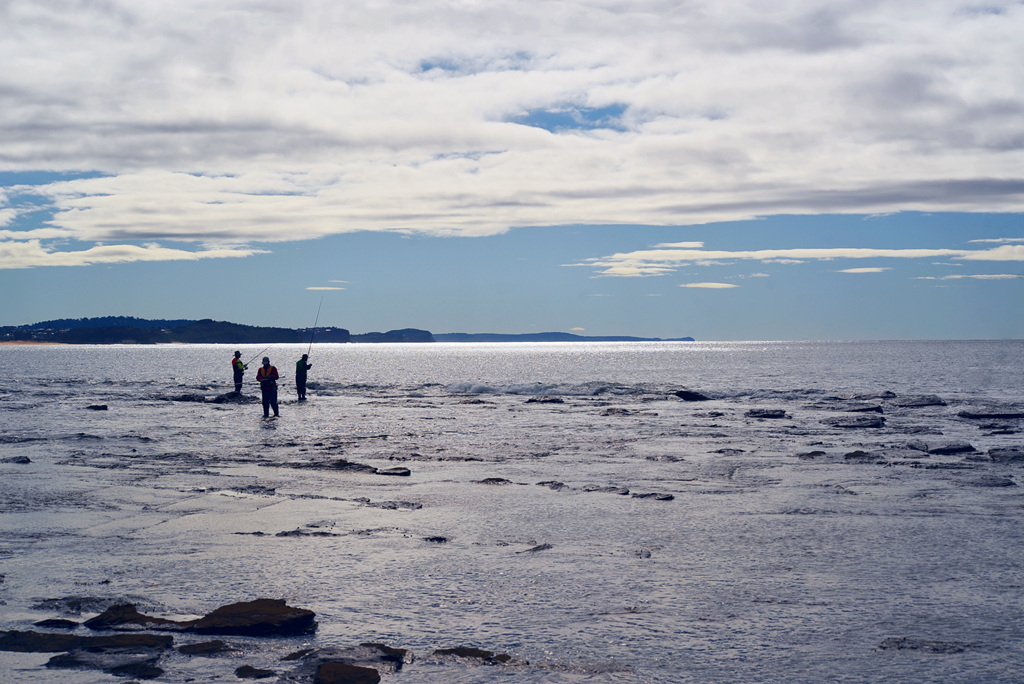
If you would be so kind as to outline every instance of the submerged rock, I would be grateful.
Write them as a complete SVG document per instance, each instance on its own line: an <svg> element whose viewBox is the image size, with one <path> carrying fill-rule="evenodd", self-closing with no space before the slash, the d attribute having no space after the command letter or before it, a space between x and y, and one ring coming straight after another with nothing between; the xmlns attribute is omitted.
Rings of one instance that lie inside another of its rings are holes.
<svg viewBox="0 0 1024 684"><path fill-rule="evenodd" d="M493 477L491 478L486 478L477 482L478 484L493 485L506 485L513 484L511 481L504 478Z"/></svg>
<svg viewBox="0 0 1024 684"><path fill-rule="evenodd" d="M947 404L944 400L935 395L919 395L915 396L896 397L890 400L890 403L897 407L910 408L914 408L938 406L946 406Z"/></svg>
<svg viewBox="0 0 1024 684"><path fill-rule="evenodd" d="M745 413L746 417L758 419L781 419L788 418L786 411L781 409L750 409Z"/></svg>
<svg viewBox="0 0 1024 684"><path fill-rule="evenodd" d="M71 669L97 669L114 676L127 677L139 679L154 679L164 674L164 670L156 665L162 652L152 650L139 652L130 650L116 649L88 648L90 649L77 649L52 657L44 666L48 668Z"/></svg>
<svg viewBox="0 0 1024 684"><path fill-rule="evenodd" d="M410 469L405 467L398 466L394 467L380 469L376 469L376 473L381 475L390 476L409 477L411 473Z"/></svg>
<svg viewBox="0 0 1024 684"><path fill-rule="evenodd" d="M973 419L982 419L1003 420L1024 419L1024 412L1016 411L1002 411L982 412L962 411L957 414L962 418Z"/></svg>
<svg viewBox="0 0 1024 684"><path fill-rule="evenodd" d="M279 681L294 682L316 682L322 684L355 684L380 682L380 673L393 674L401 669L404 664L412 663L414 658L412 653L404 649L394 648L378 643L363 643L358 646L341 648L307 649L286 656L283 661L301 661L299 666L282 677Z"/></svg>
<svg viewBox="0 0 1024 684"><path fill-rule="evenodd" d="M239 667L235 671L236 678L245 679L264 679L276 676L277 673L273 670L259 669L247 665Z"/></svg>
<svg viewBox="0 0 1024 684"><path fill-rule="evenodd" d="M1024 447L1013 447L1011 448L1000 448L992 449L987 453L992 461L998 463L1017 463L1024 462Z"/></svg>
<svg viewBox="0 0 1024 684"><path fill-rule="evenodd" d="M497 663L503 663L508 662L512 659L510 655L506 654L495 654L494 652L470 647L458 647L447 649L438 649L433 652L433 656L451 656L459 658L475 659Z"/></svg>
<svg viewBox="0 0 1024 684"><path fill-rule="evenodd" d="M219 395L209 400L209 403L222 404L246 404L259 403L261 399L254 395L248 395L233 391Z"/></svg>
<svg viewBox="0 0 1024 684"><path fill-rule="evenodd" d="M525 403L560 404L565 403L563 397L543 395L545 396L540 396L532 397Z"/></svg>
<svg viewBox="0 0 1024 684"><path fill-rule="evenodd" d="M1014 487L1018 486L1014 480L1008 477L990 475L967 480L964 484L976 487L991 488Z"/></svg>
<svg viewBox="0 0 1024 684"><path fill-rule="evenodd" d="M182 645L177 650L184 655L195 656L212 656L232 652L236 650L228 646L221 640L211 640L213 641Z"/></svg>
<svg viewBox="0 0 1024 684"><path fill-rule="evenodd" d="M94 630L137 631L145 629L171 630L180 631L186 629L188 623L182 623L162 618L146 616L138 612L135 605L129 604L122 604L112 606L99 615L87 620L83 624L88 628Z"/></svg>
<svg viewBox="0 0 1024 684"><path fill-rule="evenodd" d="M882 641L879 645L879 650L911 650L935 653L953 654L963 652L970 645L961 643L900 637L891 637Z"/></svg>
<svg viewBox="0 0 1024 684"><path fill-rule="evenodd" d="M882 416L870 415L856 414L856 415L827 418L821 421L824 424L829 426L847 429L880 428L884 426L885 420Z"/></svg>
<svg viewBox="0 0 1024 684"><path fill-rule="evenodd" d="M88 410L99 411L108 411L108 406L104 404L102 405L91 405L84 407Z"/></svg>
<svg viewBox="0 0 1024 684"><path fill-rule="evenodd" d="M582 486L582 491L587 492L591 492L610 493L620 495L627 495L631 492L628 488L615 485L598 485L590 484Z"/></svg>
<svg viewBox="0 0 1024 684"><path fill-rule="evenodd" d="M517 554L526 553L534 553L547 550L554 548L551 544L544 543L530 548L522 551L516 552Z"/></svg>
<svg viewBox="0 0 1024 684"><path fill-rule="evenodd" d="M651 493L633 493L631 498L644 499L651 499L659 501L670 501L674 500L674 495L665 493L659 493L653 492Z"/></svg>

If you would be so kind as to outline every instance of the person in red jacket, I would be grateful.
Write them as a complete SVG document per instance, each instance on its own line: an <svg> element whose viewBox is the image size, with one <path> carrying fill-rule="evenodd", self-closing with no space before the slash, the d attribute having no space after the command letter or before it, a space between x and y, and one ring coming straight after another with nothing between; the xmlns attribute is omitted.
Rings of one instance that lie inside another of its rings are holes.
<svg viewBox="0 0 1024 684"><path fill-rule="evenodd" d="M277 393L277 379L280 377L276 368L270 364L269 357L264 357L262 361L262 365L257 372L256 378L260 385L262 396L262 401L264 413L264 417L269 417L269 411L272 407L275 417L279 416Z"/></svg>

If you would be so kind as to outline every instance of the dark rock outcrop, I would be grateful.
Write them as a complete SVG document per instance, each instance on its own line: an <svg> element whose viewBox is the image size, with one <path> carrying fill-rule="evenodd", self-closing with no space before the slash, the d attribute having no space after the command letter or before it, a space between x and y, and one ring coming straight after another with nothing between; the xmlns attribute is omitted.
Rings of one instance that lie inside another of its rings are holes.
<svg viewBox="0 0 1024 684"><path fill-rule="evenodd" d="M29 457L23 455L17 456L7 457L0 459L0 463L21 464L28 464L32 463Z"/></svg>
<svg viewBox="0 0 1024 684"><path fill-rule="evenodd" d="M85 623L90 629L108 629L122 631L136 631L140 629L150 629L164 631L190 632L213 635L263 636L287 636L304 634L315 630L315 613L309 610L287 606L284 600L268 599L258 599L253 601L236 603L220 607L200 619L180 622L141 614L130 604L115 605Z"/></svg>
<svg viewBox="0 0 1024 684"><path fill-rule="evenodd" d="M378 684L381 680L379 672L372 668L353 665L341 662L330 661L319 664L313 679L314 684Z"/></svg>
<svg viewBox="0 0 1024 684"><path fill-rule="evenodd" d="M70 620L62 619L46 619L33 623L35 626L50 629L74 629L78 627L79 623Z"/></svg>
<svg viewBox="0 0 1024 684"><path fill-rule="evenodd" d="M88 410L99 411L108 411L108 406L104 404L102 405L91 405L84 407Z"/></svg>
<svg viewBox="0 0 1024 684"><path fill-rule="evenodd" d="M687 402L692 402L707 401L711 400L709 397L697 392L686 390L680 390L673 393L673 395Z"/></svg>
<svg viewBox="0 0 1024 684"><path fill-rule="evenodd" d="M284 600L268 599L258 599L254 601L236 603L220 607L192 624L191 631L199 634L253 636L284 636L305 634L315 630L315 612L308 610L288 606Z"/></svg>
<svg viewBox="0 0 1024 684"><path fill-rule="evenodd" d="M957 442L952 442L929 448L927 453L934 455L950 455L970 453L974 453L976 450L972 445L966 442L959 441Z"/></svg>

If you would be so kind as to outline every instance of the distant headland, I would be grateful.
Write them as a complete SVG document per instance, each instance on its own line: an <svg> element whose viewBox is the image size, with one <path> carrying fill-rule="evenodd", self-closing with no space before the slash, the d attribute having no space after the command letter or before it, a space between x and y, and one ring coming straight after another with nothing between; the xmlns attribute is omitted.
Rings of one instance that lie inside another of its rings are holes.
<svg viewBox="0 0 1024 684"><path fill-rule="evenodd" d="M666 339L623 336L586 336L560 332L527 333L523 334L459 333L433 334L429 331L409 328L389 331L354 334L343 328L328 326L298 329L252 326L208 319L196 320L156 320L117 316L107 317L51 320L28 325L0 327L0 342L84 344L149 344L192 343L255 344L322 342L341 343L519 342L582 341L600 342L617 341L695 341L692 337Z"/></svg>

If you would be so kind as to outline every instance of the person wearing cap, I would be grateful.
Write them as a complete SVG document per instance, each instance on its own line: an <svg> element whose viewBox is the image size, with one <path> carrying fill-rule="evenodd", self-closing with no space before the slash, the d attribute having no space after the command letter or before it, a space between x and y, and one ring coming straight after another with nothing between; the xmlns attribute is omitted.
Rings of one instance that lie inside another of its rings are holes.
<svg viewBox="0 0 1024 684"><path fill-rule="evenodd" d="M295 379L297 392L299 401L306 401L306 389L307 371L312 368L312 364L308 364L308 354L303 354L300 360L296 364Z"/></svg>
<svg viewBox="0 0 1024 684"><path fill-rule="evenodd" d="M277 379L280 377L276 368L270 364L269 357L264 357L262 361L262 366L258 369L256 378L261 388L264 417L269 417L269 411L272 407L275 417L279 416L277 393Z"/></svg>
<svg viewBox="0 0 1024 684"><path fill-rule="evenodd" d="M241 351L235 351L233 360L232 361L233 374L236 393L240 393L242 389L244 371L248 368L241 360Z"/></svg>

